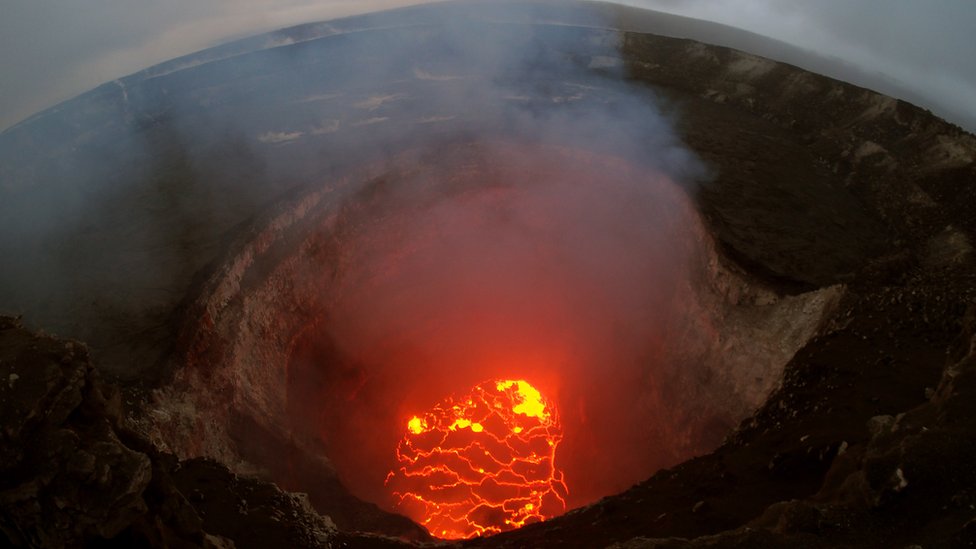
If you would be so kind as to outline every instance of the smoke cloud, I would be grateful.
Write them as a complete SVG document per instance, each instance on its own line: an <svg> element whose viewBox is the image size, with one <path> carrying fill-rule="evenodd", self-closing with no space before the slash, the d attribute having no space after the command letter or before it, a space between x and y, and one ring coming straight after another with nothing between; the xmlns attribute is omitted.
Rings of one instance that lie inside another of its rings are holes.
<svg viewBox="0 0 976 549"><path fill-rule="evenodd" d="M626 488L675 458L654 418L662 418L653 381L661 361L668 319L683 314L673 297L687 278L689 209L680 190L660 172L630 170L535 145L479 147L495 171L465 180L465 190L430 201L396 191L376 206L382 214L362 220L369 224L349 246L348 269L334 289L327 331L310 337L334 342L336 354L310 354L305 368L333 368L344 373L322 387L334 400L324 408L329 454L346 480L374 501L386 501L381 475L409 418L448 396L490 379L527 379L559 403L567 435L558 465L566 468L574 505ZM459 169L448 162L438 168L457 178ZM415 190L423 181L397 182Z"/></svg>
<svg viewBox="0 0 976 549"><path fill-rule="evenodd" d="M29 2L7 2L0 25L0 64L5 70L0 86L0 128L5 128L39 110L95 86L168 59L247 35L301 23L421 3L408 0L391 0L311 2L307 0L272 2L266 0L195 2L179 0L158 6L103 0L71 5L46 0ZM885 92L910 91L910 99L971 130L976 129L976 117L969 98L976 95L976 67L969 53L976 47L971 30L976 24L976 8L966 0L942 0L923 4L906 0L895 2L872 0L816 2L630 0L622 3L718 22L755 32L853 65L879 77L859 84L881 86ZM776 50L749 52L776 58ZM709 42L709 35L689 37Z"/></svg>
<svg viewBox="0 0 976 549"><path fill-rule="evenodd" d="M388 504L390 496L383 482L408 419L447 397L490 379L526 379L558 403L567 434L560 455L570 489L570 507L624 489L680 457L673 449L667 406L675 403L663 366L669 319L683 315L680 299L695 246L689 196L707 172L675 134L662 105L650 89L628 83L617 32L555 25L496 24L494 20L546 21L547 12L480 9L477 20L449 19L437 37L417 50L377 52L370 75L410 74L420 83L439 82L423 96L396 88L357 102L364 120L382 120L392 113L422 121L451 119L458 140L421 154L413 169L400 167L376 186L349 195L343 227L354 227L339 236L342 262L335 282L328 285L326 323L305 335L290 363L295 421L321 434L341 476L359 496ZM384 142L391 137L385 121L376 123L373 137Z"/></svg>

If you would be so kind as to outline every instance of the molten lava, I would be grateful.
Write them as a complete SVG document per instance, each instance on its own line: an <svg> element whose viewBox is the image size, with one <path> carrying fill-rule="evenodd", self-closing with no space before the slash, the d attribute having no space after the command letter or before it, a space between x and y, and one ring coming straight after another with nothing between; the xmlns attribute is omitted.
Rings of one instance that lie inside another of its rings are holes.
<svg viewBox="0 0 976 549"><path fill-rule="evenodd" d="M424 525L433 535L443 538L466 538L502 532L563 513L568 492L561 470L556 467L555 456L562 433L555 407L525 380L495 380L479 384L461 398L449 397L425 414L411 417L407 422L405 435L396 448L398 468L388 474L387 484L392 489L399 510Z"/></svg>

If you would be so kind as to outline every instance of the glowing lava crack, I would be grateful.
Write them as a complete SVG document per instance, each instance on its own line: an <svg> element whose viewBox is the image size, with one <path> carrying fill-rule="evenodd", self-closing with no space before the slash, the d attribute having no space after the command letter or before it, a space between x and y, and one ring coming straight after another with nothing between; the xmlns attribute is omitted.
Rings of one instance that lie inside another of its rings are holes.
<svg viewBox="0 0 976 549"><path fill-rule="evenodd" d="M393 492L399 510L424 525L433 535L444 538L465 538L496 533L546 519L563 512L568 491L561 471L555 465L555 454L562 435L556 408L525 380L498 380L480 383L462 398L450 397L422 416L414 416L407 423L407 432L396 448L398 468L389 474L386 482Z"/></svg>

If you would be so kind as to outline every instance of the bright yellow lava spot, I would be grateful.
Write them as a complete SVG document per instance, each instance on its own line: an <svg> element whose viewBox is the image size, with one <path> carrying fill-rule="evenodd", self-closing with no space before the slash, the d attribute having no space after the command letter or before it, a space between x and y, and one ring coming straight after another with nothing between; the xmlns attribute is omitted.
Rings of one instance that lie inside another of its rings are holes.
<svg viewBox="0 0 976 549"><path fill-rule="evenodd" d="M455 432L459 428L470 428L473 432L478 433L483 431L484 427L480 423L474 422L468 419L463 418L459 418L454 421L448 428Z"/></svg>
<svg viewBox="0 0 976 549"><path fill-rule="evenodd" d="M415 416L409 420L408 425L408 429L411 433L415 434L419 434L424 431L426 426L424 420L416 416Z"/></svg>
<svg viewBox="0 0 976 549"><path fill-rule="evenodd" d="M499 391L504 391L510 388L514 385L517 386L516 391L520 400L513 408L513 412L519 414L544 419L548 417L540 392L524 380L506 380L497 382L496 389Z"/></svg>
<svg viewBox="0 0 976 549"><path fill-rule="evenodd" d="M398 508L441 537L455 539L488 535L548 519L564 510L567 490L562 471L555 466L555 452L562 435L555 404L544 400L539 391L523 380L490 380L475 386L467 396L458 400L452 395L423 415L413 416L407 423L407 431L396 447L397 468L391 471L386 481L398 503Z"/></svg>

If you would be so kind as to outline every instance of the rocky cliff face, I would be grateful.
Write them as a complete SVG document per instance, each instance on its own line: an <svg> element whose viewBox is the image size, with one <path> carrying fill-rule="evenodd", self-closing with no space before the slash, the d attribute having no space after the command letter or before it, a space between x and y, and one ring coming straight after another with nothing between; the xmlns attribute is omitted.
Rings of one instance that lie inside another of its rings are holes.
<svg viewBox="0 0 976 549"><path fill-rule="evenodd" d="M27 333L10 319L4 318L0 327L2 353L4 439L3 465L5 484L0 500L4 508L6 533L15 541L45 546L72 545L87 538L115 536L148 510L141 496L153 476L149 457L128 447L119 440L117 431L121 409L119 395L98 384L84 346L74 342L63 342Z"/></svg>
<svg viewBox="0 0 976 549"><path fill-rule="evenodd" d="M0 317L0 434L0 531L8 544L25 547L132 546L182 547L259 547L282 543L295 547L326 547L335 531L331 522L314 513L305 497L282 492L273 485L238 478L220 464L201 460L180 462L170 455L163 454L121 424L122 405L118 389L100 381L83 344L27 331L14 319Z"/></svg>
<svg viewBox="0 0 976 549"><path fill-rule="evenodd" d="M211 456L240 473L262 473L282 485L301 489L303 481L281 463L281 448L289 447L322 461L317 478L339 480L321 441L321 416L341 418L355 402L332 408L329 388L303 400L302 386L332 374L299 370L293 352L305 338L330 339L329 331L319 326L340 315L330 308L346 292L371 291L375 273L368 272L363 283L349 274L376 268L371 262L356 263L357 251L379 240L392 249L391 258L409 254L411 245L396 242L396 233L370 229L378 220L402 226L426 213L363 198L341 203L328 200L332 192L314 192L282 206L209 281L187 317L178 371L171 384L156 391L138 423L153 441L182 457ZM844 290L839 284L790 296L779 296L723 258L707 230L681 191L668 182L661 194L676 200L673 213L682 219L670 245L689 255L689 274L669 298L678 314L663 321L671 338L644 390L665 402L651 413L660 423L658 439L657 465L648 463L640 474L713 450L730 429L758 408L780 381L784 365L833 315ZM494 143L470 143L438 151L439 164L419 164L410 154L381 173L381 181L408 177L449 188L479 188L487 184L473 174L505 173L504 181L518 176L503 169L530 150L529 158L547 158L540 166L574 166L574 171L593 170L608 178L613 159L574 149ZM338 509L355 505L341 498L342 489L334 488L323 494L306 487L321 509L340 525L376 531L361 509L362 520L350 522ZM336 357L317 357L316 368L323 369ZM397 263L392 259L381 266L392 271ZM381 480L387 470L370 471ZM354 177L343 185L360 185ZM363 180L375 169L364 168ZM630 167L618 168L631 177Z"/></svg>

